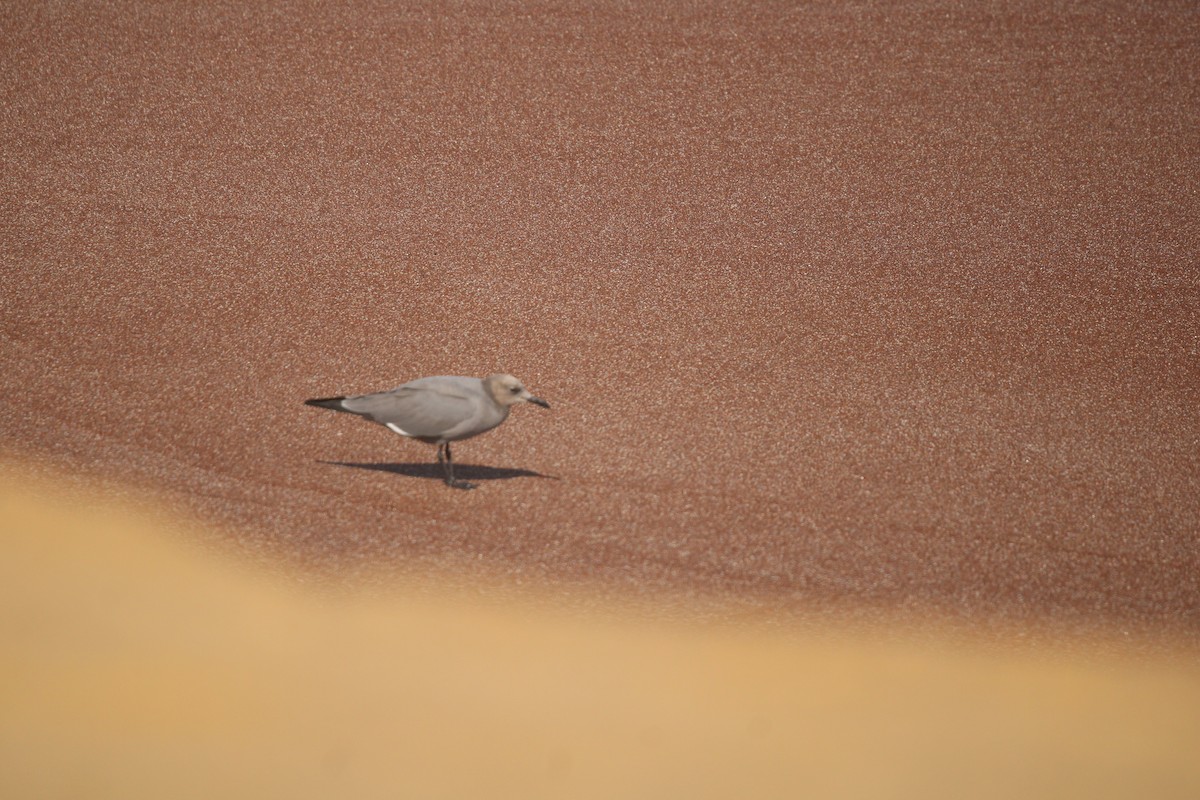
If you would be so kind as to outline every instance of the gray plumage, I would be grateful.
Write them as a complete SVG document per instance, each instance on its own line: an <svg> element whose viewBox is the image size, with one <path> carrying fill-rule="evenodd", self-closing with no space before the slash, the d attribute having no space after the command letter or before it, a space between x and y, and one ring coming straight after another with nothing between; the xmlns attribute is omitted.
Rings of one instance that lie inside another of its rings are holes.
<svg viewBox="0 0 1200 800"><path fill-rule="evenodd" d="M399 434L438 446L437 458L444 470L447 484L459 488L473 488L472 484L454 478L450 442L466 439L493 429L506 420L513 405L526 401L549 409L548 402L532 395L513 375L495 374L483 379L454 376L438 376L417 379L387 391L362 395L307 400L305 404L354 414L382 425Z"/></svg>

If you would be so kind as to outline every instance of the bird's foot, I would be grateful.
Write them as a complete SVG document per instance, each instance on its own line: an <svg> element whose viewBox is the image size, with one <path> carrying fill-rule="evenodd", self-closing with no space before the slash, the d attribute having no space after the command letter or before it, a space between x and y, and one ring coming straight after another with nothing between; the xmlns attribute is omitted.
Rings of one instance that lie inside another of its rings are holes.
<svg viewBox="0 0 1200 800"><path fill-rule="evenodd" d="M453 488L468 490L476 488L476 484L460 479L446 480L447 485Z"/></svg>

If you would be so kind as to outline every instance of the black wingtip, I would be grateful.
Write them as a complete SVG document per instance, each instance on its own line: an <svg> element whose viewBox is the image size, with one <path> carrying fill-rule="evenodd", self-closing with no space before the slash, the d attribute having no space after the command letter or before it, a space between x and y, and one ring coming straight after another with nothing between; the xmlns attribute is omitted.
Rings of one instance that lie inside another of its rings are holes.
<svg viewBox="0 0 1200 800"><path fill-rule="evenodd" d="M304 401L305 405L324 408L334 410L344 410L341 406L341 402L345 399L344 395L339 397L317 399L309 399Z"/></svg>

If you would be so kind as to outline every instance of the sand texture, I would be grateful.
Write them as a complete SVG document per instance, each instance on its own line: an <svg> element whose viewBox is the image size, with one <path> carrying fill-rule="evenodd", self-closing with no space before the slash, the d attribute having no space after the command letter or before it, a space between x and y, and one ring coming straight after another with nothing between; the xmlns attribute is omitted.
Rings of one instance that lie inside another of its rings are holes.
<svg viewBox="0 0 1200 800"><path fill-rule="evenodd" d="M1200 102L1200 17L1192 3L625 4L534 3L6 5L0 12L0 259L0 448L155 492L228 531L233 549L265 562L303 563L338 578L435 571L563 588L589 585L622 597L693 596L784 615L842 608L935 612L970 621L1048 619L1061 624L1200 633ZM518 408L504 427L455 448L475 492L452 491L438 481L431 448L354 419L301 405L305 398L388 388L424 374L482 375L511 371L555 408Z"/></svg>

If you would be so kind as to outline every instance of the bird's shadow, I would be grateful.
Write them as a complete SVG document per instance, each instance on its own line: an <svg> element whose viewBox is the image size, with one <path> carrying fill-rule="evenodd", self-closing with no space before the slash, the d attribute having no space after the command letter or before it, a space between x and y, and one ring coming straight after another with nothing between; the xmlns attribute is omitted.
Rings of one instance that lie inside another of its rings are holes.
<svg viewBox="0 0 1200 800"><path fill-rule="evenodd" d="M385 472L417 478L444 480L444 473L442 467L435 463L426 462L404 463L374 462L346 462L317 460L321 464ZM554 480L560 480L556 477L524 469L500 468L481 465L459 464L455 463L454 472L456 478L468 481L506 480L516 478L536 478Z"/></svg>

